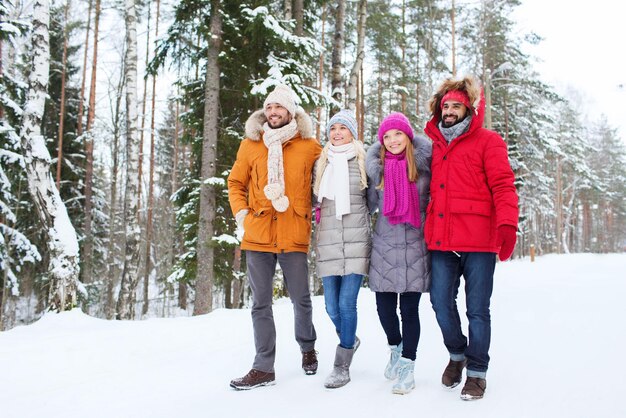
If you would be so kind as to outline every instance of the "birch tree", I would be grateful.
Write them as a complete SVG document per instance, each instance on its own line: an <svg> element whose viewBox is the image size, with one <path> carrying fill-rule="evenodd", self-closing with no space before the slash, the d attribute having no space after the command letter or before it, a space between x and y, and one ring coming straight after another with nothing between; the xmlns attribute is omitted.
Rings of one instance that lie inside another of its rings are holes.
<svg viewBox="0 0 626 418"><path fill-rule="evenodd" d="M367 0L360 0L358 6L357 43L356 58L351 71L348 86L347 97L348 95L348 103L347 107L352 110L356 109L358 82L358 76L363 64L365 56L364 46L365 44L365 34L367 15Z"/></svg>
<svg viewBox="0 0 626 418"><path fill-rule="evenodd" d="M218 61L221 46L222 34L222 20L219 0L213 0L211 9L210 30L210 38L207 56L204 105L204 120L200 196L200 207L197 249L198 259L196 285L196 294L193 315L208 313L212 310L212 290L214 279L213 266L214 262L213 241L213 221L215 217L215 190L211 181L216 172L216 164L218 129L219 92L220 82L220 69Z"/></svg>
<svg viewBox="0 0 626 418"><path fill-rule="evenodd" d="M45 0L35 0L33 7L33 26L31 42L31 56L27 95L20 136L29 189L40 221L48 238L47 244L49 255L48 277L49 287L49 310L61 311L75 307L79 269L79 261L78 242L75 230L70 221L65 207L55 186L50 169L51 159L45 144L45 139L41 134L41 124L45 102L49 76L50 57L49 48L49 2Z"/></svg>
<svg viewBox="0 0 626 418"><path fill-rule="evenodd" d="M342 72L343 68L342 59L345 43L345 0L338 0L335 15L335 31L333 39L331 61L331 96L341 105L343 102L343 83ZM331 110L331 117L338 109Z"/></svg>
<svg viewBox="0 0 626 418"><path fill-rule="evenodd" d="M124 210L126 230L126 239L124 265L117 306L117 319L132 319L134 315L134 309L135 293L139 277L138 273L140 230L137 217L138 201L137 197L138 187L137 171L138 167L138 135L137 68L137 24L135 0L125 0L126 50L125 62L126 104L126 129L127 133L126 148L126 160L127 168L124 204Z"/></svg>

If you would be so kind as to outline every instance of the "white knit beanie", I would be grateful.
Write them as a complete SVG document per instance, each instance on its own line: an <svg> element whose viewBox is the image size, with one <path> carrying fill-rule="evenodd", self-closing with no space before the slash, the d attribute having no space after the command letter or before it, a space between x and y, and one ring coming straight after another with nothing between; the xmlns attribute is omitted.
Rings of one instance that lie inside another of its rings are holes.
<svg viewBox="0 0 626 418"><path fill-rule="evenodd" d="M293 117L295 114L297 109L297 105L295 101L295 93L287 86L283 84L278 84L275 88L267 97L264 102L264 108L271 103L275 103L279 104L289 111L289 112Z"/></svg>

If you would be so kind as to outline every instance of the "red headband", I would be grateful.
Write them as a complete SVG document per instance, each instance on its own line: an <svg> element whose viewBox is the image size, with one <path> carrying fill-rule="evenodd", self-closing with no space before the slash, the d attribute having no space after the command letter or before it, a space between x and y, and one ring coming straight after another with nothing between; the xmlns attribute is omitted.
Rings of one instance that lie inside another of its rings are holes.
<svg viewBox="0 0 626 418"><path fill-rule="evenodd" d="M451 90L446 93L441 100L440 107L443 108L444 103L451 100L459 102L466 106L469 110L472 106L470 104L469 98L466 92L459 90Z"/></svg>

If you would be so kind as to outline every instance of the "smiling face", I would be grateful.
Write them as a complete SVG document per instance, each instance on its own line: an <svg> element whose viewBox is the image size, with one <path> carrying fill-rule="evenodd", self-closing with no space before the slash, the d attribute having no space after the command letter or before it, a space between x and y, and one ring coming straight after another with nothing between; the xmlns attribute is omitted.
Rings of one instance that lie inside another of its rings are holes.
<svg viewBox="0 0 626 418"><path fill-rule="evenodd" d="M273 129L277 129L282 127L286 125L291 122L292 117L288 110L280 104L276 103L268 103L264 109L264 113L267 119L269 126Z"/></svg>
<svg viewBox="0 0 626 418"><path fill-rule="evenodd" d="M405 151L406 147L410 140L408 136L402 131L397 129L391 129L384 133L383 138L383 142L386 150L395 155L400 154Z"/></svg>
<svg viewBox="0 0 626 418"><path fill-rule="evenodd" d="M335 123L330 127L329 131L329 135L331 143L334 146L344 145L352 141L354 138L351 132L347 126L343 124L339 123Z"/></svg>
<svg viewBox="0 0 626 418"><path fill-rule="evenodd" d="M452 100L448 100L443 104L442 109L442 115L441 119L443 127L448 128L462 121L466 117L467 113L467 107L460 102Z"/></svg>

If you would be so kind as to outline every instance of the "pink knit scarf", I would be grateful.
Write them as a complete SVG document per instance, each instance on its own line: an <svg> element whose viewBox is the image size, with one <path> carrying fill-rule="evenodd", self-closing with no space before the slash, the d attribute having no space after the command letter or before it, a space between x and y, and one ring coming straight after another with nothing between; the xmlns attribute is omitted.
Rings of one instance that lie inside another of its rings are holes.
<svg viewBox="0 0 626 418"><path fill-rule="evenodd" d="M384 172L384 192L383 215L387 217L390 224L408 223L417 228L421 228L421 222L419 202L419 194L416 183L411 183L408 178L407 165L407 161L404 153L395 155L387 151L385 155Z"/></svg>

